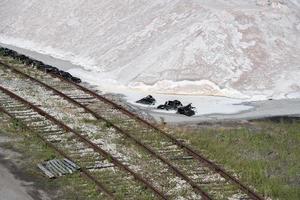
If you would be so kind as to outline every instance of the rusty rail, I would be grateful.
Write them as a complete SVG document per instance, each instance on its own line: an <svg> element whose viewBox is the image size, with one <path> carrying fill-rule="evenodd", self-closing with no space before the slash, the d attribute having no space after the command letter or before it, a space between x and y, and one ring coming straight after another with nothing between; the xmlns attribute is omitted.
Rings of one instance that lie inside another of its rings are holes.
<svg viewBox="0 0 300 200"><path fill-rule="evenodd" d="M81 85L65 79L55 74L50 73L53 77L58 78L62 81L70 84L74 86L80 90L88 94L105 103L109 104L123 113L128 116L134 119L138 122L149 127L162 134L171 140L173 144L175 144L186 151L188 154L192 155L195 159L204 164L212 170L219 174L226 179L229 180L235 184L244 192L253 199L257 200L261 200L265 199L246 186L237 179L228 173L223 169L202 155L191 147L178 140L173 136L162 130L153 124L145 120L136 114L133 113L123 107L91 90L86 88ZM72 99L73 103L81 107L98 119L104 120L110 122L103 118L85 106L78 102ZM132 137L132 136L113 124L111 125L124 134L125 134L136 142L136 139ZM141 145L146 146L147 150L151 153L152 149L149 147L138 141L137 140L137 144ZM53 88L55 93L66 96L59 91ZM201 188L194 187L193 184L191 184L193 188L197 190L201 193ZM183 177L179 173L178 175L185 179L183 173ZM0 61L0 64L5 65L5 64ZM45 84L42 81L41 84ZM168 166L173 168L170 165ZM166 161L161 160L164 162Z"/></svg>
<svg viewBox="0 0 300 200"><path fill-rule="evenodd" d="M183 149L197 160L204 164L211 169L226 179L231 181L236 184L239 188L253 199L256 200L263 200L265 199L246 186L233 176L231 175L219 166L214 163L198 152L191 147L185 144L178 140L174 137L166 132L162 130L155 125L143 119L139 116L138 115L131 112L123 107L91 90L71 81L65 79L55 74L50 74L53 76L63 81L73 85L83 91L91 95L99 100L109 104L115 108L119 110L128 116L129 116L135 119L140 123L148 126L149 127L154 129L162 134L168 138L175 144L182 148Z"/></svg>
<svg viewBox="0 0 300 200"><path fill-rule="evenodd" d="M201 195L204 200L208 200L212 199L201 187L182 172L177 167L172 164L168 160L157 153L150 147L142 142L140 141L129 133L114 124L110 121L101 116L97 113L90 109L88 107L73 99L61 92L51 86L48 85L18 70L13 67L0 62L0 64L1 64L7 68L20 75L27 78L33 82L34 82L57 94L69 102L78 106L82 108L87 112L93 115L96 119L101 120L107 123L111 124L112 127L119 132L135 142L138 145L143 148L147 151L152 155L161 161L165 164L178 176L189 183L195 191Z"/></svg>
<svg viewBox="0 0 300 200"><path fill-rule="evenodd" d="M106 195L112 199L116 199L114 195L100 182L96 179L85 169L80 166L81 165L75 164L78 165L80 168L81 175L85 175L83 176L89 179L95 183L99 190L106 194ZM64 157L73 162L74 163L76 162L73 160L61 150L56 147L50 142L48 141L39 134L37 132L36 134L38 137L40 139L48 146L53 149L63 157ZM0 105L0 111L8 116L13 119L18 119L11 114L3 108ZM33 130L25 124L23 124L27 130L34 132L36 132Z"/></svg>
<svg viewBox="0 0 300 200"><path fill-rule="evenodd" d="M219 166L214 163L198 152L191 147L178 140L173 136L162 130L155 125L147 121L136 114L133 113L123 107L91 90L71 81L65 79L55 74L54 74L49 73L53 76L76 87L81 90L87 93L101 101L105 102L109 104L115 108L119 110L128 116L135 119L140 123L154 129L162 134L168 138L175 144L182 148L183 149L197 160L202 163L203 163L208 167L226 179L231 181L235 184L244 192L253 199L256 200L264 200L264 198L246 186L233 176L231 175Z"/></svg>
<svg viewBox="0 0 300 200"><path fill-rule="evenodd" d="M137 180L143 184L149 189L153 191L156 195L162 199L168 199L168 197L142 177L138 174L137 174L133 171L127 166L123 164L117 159L101 148L83 136L79 133L63 123L47 113L36 106L27 101L21 97L1 86L0 85L0 90L12 98L23 103L25 105L54 123L55 124L65 130L65 131L74 133L78 138L78 139L86 144L91 147L94 151L98 153L107 159L108 159L117 166L121 169L130 174Z"/></svg>

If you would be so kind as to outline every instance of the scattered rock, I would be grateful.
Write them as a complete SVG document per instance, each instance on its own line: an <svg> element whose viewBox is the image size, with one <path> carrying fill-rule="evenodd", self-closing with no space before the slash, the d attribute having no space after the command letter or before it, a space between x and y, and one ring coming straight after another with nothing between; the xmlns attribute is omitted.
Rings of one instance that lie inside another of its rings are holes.
<svg viewBox="0 0 300 200"><path fill-rule="evenodd" d="M37 68L39 70L49 73L55 74L62 77L67 80L72 81L76 83L81 83L81 79L73 76L69 73L52 66L44 64L44 63L40 61L34 60L31 58L24 55L20 54L15 51L5 48L0 47L0 55L7 56L9 56L20 61L24 64L33 66Z"/></svg>
<svg viewBox="0 0 300 200"><path fill-rule="evenodd" d="M195 115L195 111L193 110L196 108L191 106L193 105L189 104L187 106L183 106L178 108L177 112L178 114L182 114L187 116L191 116Z"/></svg>
<svg viewBox="0 0 300 200"><path fill-rule="evenodd" d="M162 105L160 105L156 108L160 109L171 110L176 110L180 107L184 105L180 102L181 101L175 100L173 101L168 101L164 103L166 104Z"/></svg>
<svg viewBox="0 0 300 200"><path fill-rule="evenodd" d="M148 96L141 99L135 102L137 103L149 105L153 105L157 102L156 101L151 95L148 95Z"/></svg>

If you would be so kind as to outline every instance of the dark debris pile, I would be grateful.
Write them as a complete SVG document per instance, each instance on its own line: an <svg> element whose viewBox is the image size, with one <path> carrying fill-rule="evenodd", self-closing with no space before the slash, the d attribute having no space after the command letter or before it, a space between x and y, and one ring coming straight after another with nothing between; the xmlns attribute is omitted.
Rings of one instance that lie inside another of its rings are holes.
<svg viewBox="0 0 300 200"><path fill-rule="evenodd" d="M13 50L11 50L7 48L0 47L0 55L3 56L11 57L17 60L26 65L29 65L35 67L40 70L45 72L55 74L67 80L71 81L75 83L81 83L81 79L77 77L73 76L69 73L52 66L43 63L43 62L35 60L27 56L20 54L17 52Z"/></svg>
<svg viewBox="0 0 300 200"><path fill-rule="evenodd" d="M135 102L138 103L148 105L155 105L156 101L151 95L149 95Z"/></svg>
<svg viewBox="0 0 300 200"><path fill-rule="evenodd" d="M172 101L166 101L165 104L160 105L156 108L162 110L176 110L178 114L186 115L187 116L191 116L195 115L195 107L194 107L190 104L183 106L183 104L178 100L174 100ZM148 105L155 105L156 101L151 95L149 95L135 102L138 103Z"/></svg>
<svg viewBox="0 0 300 200"><path fill-rule="evenodd" d="M195 115L195 107L192 107L191 104L186 105L188 106L183 106L178 108L177 113L182 114L187 116L191 116Z"/></svg>
<svg viewBox="0 0 300 200"><path fill-rule="evenodd" d="M176 100L172 100L174 101L168 101L164 103L166 104L160 105L157 107L158 109L171 110L177 110L178 108L183 106L183 105L180 101Z"/></svg>
<svg viewBox="0 0 300 200"><path fill-rule="evenodd" d="M45 64L42 62L31 58L25 55L19 53L13 50L6 48L0 47L0 55L3 56L11 57L17 60L26 65L32 66L44 72L54 74L72 82L77 83L81 83L81 79L72 75L69 73L52 66ZM195 115L195 108L191 106L191 104L184 106L181 102L177 100L172 100L174 101L168 101L164 103L166 104L160 105L156 108L158 109L167 110L177 110L177 113L182 115L191 116ZM156 104L156 100L153 96L149 95L135 102L140 104L149 105L154 105Z"/></svg>

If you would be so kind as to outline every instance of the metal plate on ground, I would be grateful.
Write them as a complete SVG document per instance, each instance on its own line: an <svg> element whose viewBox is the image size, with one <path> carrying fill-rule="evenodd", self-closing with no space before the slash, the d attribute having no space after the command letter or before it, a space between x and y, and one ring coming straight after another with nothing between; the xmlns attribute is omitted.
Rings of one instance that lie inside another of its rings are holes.
<svg viewBox="0 0 300 200"><path fill-rule="evenodd" d="M53 159L37 165L40 170L48 177L50 178L54 178L62 176L69 174L71 174L79 170L81 168L71 161L67 159L63 159L61 160L57 159Z"/></svg>

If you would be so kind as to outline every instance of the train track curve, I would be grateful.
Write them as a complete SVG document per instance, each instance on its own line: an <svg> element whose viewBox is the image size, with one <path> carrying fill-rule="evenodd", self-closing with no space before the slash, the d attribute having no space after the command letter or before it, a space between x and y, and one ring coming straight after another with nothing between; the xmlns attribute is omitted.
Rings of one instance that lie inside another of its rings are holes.
<svg viewBox="0 0 300 200"><path fill-rule="evenodd" d="M17 74L46 89L51 91L69 102L75 106L82 109L97 119L103 121L108 124L117 131L133 141L142 148L168 167L176 175L187 182L200 195L202 199L215 199L231 197L235 195L237 199L264 199L248 187L243 184L236 178L217 165L206 158L186 144L178 140L168 133L162 130L112 101L83 86L64 79L54 74L47 74L32 68L21 67L17 69L0 61L2 67L8 69L13 73ZM148 186L148 187L162 198L170 198L162 192ZM212 177L209 181L203 180L207 174ZM153 138L160 141L160 143L155 143L151 142ZM61 87L61 82L65 83L65 88ZM145 184L144 179L139 180ZM67 131L75 131L70 129ZM223 197L222 193L226 193Z"/></svg>

